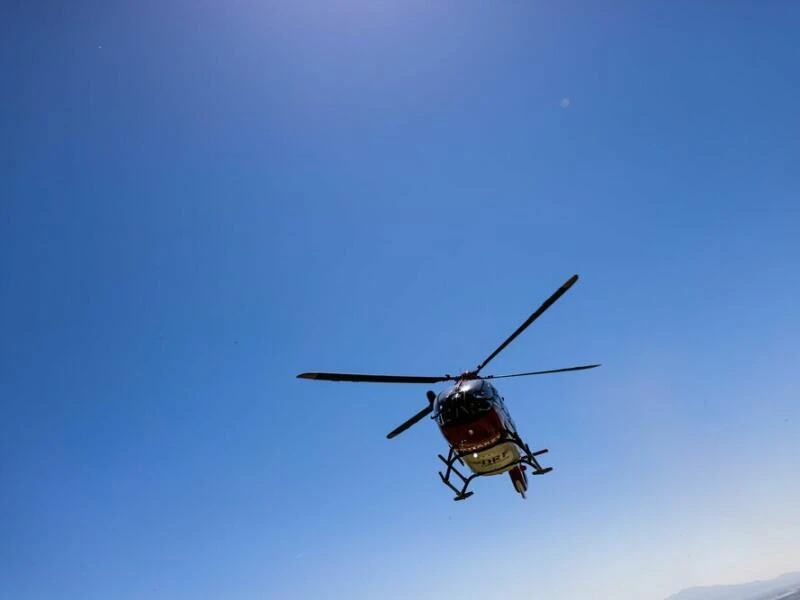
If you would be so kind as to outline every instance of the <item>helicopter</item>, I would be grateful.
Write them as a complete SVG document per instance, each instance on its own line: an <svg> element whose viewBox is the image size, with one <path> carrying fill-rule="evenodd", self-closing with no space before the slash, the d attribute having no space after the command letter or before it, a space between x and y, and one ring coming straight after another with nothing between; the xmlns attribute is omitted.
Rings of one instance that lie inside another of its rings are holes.
<svg viewBox="0 0 800 600"><path fill-rule="evenodd" d="M464 500L474 494L467 489L475 478L508 473L515 490L524 498L528 487L527 468L531 469L532 475L542 475L552 471L552 467L543 467L536 458L547 453L548 449L532 451L522 439L501 395L491 382L498 379L586 370L602 366L597 364L502 375L480 375L481 371L517 337L574 285L578 278L577 274L571 277L537 309L476 368L456 376L416 376L313 372L302 373L296 376L303 379L344 382L399 383L430 384L453 381L451 387L439 393L429 390L426 395L428 403L423 409L389 433L386 438L392 439L431 413L449 446L448 456L437 455L445 466L445 472L438 471L442 482L455 493L454 501ZM458 466L469 468L471 474L465 475Z"/></svg>

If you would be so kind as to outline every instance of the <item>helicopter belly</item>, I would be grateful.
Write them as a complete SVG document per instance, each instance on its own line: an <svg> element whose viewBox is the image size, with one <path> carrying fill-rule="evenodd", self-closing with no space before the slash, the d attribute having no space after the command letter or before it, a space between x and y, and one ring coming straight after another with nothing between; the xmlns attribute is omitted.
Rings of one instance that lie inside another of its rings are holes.
<svg viewBox="0 0 800 600"><path fill-rule="evenodd" d="M499 474L507 471L517 464L520 457L517 447L514 444L506 442L484 450L477 450L462 456L463 460L473 472L483 474Z"/></svg>

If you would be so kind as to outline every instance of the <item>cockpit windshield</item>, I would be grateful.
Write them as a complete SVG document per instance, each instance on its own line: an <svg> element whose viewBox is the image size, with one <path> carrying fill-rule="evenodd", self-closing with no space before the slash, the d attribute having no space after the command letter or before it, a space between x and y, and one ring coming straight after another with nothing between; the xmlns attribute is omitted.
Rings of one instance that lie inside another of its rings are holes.
<svg viewBox="0 0 800 600"><path fill-rule="evenodd" d="M482 379L465 382L437 397L436 417L441 425L450 426L469 422L491 409L495 394L493 388Z"/></svg>

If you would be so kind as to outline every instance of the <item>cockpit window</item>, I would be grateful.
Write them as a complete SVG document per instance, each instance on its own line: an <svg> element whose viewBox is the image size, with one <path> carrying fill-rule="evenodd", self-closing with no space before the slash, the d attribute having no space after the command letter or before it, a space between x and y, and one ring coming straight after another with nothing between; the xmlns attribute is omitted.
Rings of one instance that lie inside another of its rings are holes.
<svg viewBox="0 0 800 600"><path fill-rule="evenodd" d="M493 396L491 388L483 382L470 382L456 390L438 401L438 408L437 417L441 425L453 425L470 422L477 418L482 414L491 409Z"/></svg>

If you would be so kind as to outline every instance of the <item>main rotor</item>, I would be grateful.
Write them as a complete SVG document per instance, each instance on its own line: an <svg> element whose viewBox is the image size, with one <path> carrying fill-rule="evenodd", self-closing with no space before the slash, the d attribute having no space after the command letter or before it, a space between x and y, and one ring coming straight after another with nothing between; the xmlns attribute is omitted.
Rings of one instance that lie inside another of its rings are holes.
<svg viewBox="0 0 800 600"><path fill-rule="evenodd" d="M401 383L435 383L452 381L457 382L479 379L497 379L575 371L591 369L601 365L595 364L548 370L501 375L493 375L481 376L480 372L517 337L524 331L560 298L565 292L571 288L578 279L577 273L570 278L537 309L509 336L473 370L466 371L457 376L446 374L442 376L419 376L362 374L319 372L300 373L297 378L342 382ZM433 411L433 400L436 394L428 393L429 405L393 431L387 437L392 438L406 429Z"/></svg>

